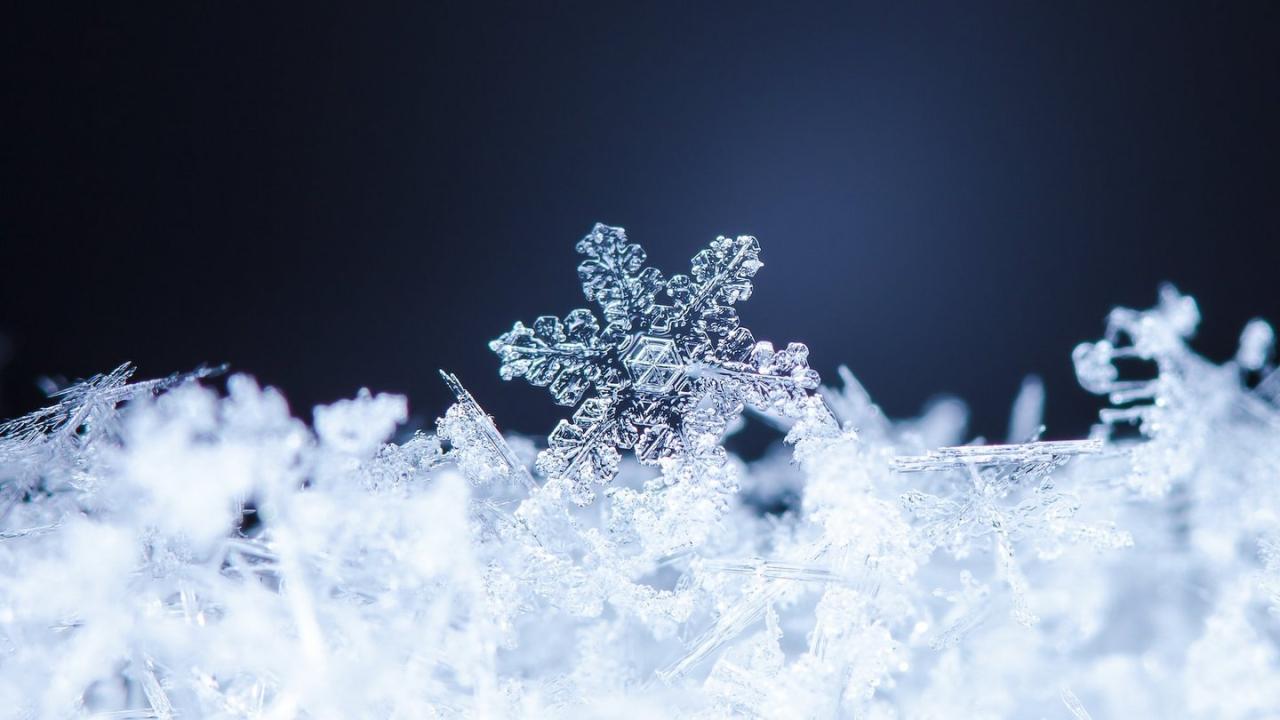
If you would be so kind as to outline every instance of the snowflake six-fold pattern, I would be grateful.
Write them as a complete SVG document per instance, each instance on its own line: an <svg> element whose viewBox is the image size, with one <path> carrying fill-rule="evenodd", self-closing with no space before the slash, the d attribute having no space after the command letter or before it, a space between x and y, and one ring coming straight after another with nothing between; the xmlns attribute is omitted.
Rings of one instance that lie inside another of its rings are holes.
<svg viewBox="0 0 1280 720"><path fill-rule="evenodd" d="M691 272L664 279L661 270L645 266L646 254L638 244L629 243L622 228L597 224L575 247L586 258L577 269L587 299L600 305L604 324L587 308L574 309L563 318L542 315L529 326L519 322L489 345L501 360L500 375L506 381L520 376L535 386L548 387L556 403L577 408L570 420L561 420L549 437L549 447L538 455L537 469L552 481L565 483L572 498L581 505L592 502L594 485L608 483L616 473L620 460L619 448L631 448L639 462L651 465L680 453L685 445L685 419L695 408L709 409L725 422L748 405L765 412L797 417L819 382L818 374L807 366L808 348L796 342L777 352L769 342L756 342L751 332L740 325L734 304L751 296L753 275L763 266L755 237L719 237L692 259Z"/></svg>

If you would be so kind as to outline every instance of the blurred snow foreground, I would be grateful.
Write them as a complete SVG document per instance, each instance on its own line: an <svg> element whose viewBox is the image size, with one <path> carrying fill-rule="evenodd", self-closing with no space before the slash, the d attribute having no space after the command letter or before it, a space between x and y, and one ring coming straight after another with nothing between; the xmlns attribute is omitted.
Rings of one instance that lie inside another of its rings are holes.
<svg viewBox="0 0 1280 720"><path fill-rule="evenodd" d="M598 226L580 246L587 290L604 308L605 326L585 310L517 327L494 343L506 377L526 377L578 411L556 431L536 464L531 439L503 436L454 375L444 377L458 399L429 432L389 442L408 415L404 397L369 394L315 409L311 426L292 416L281 393L234 374L220 392L201 382L208 372L132 384L130 366L59 390L51 407L0 426L0 716L7 718L525 718L558 717L965 718L1280 718L1280 389L1270 325L1250 322L1234 359L1217 366L1187 348L1199 319L1195 302L1166 286L1154 310L1115 309L1102 340L1077 347L1073 356L1082 387L1110 402L1087 440L1039 442L1043 388L1032 378L1015 401L1008 445L962 444L967 412L959 400L936 401L914 420L888 420L846 369L839 387L819 387L799 344L780 352L743 334L728 306L748 295L759 251L752 238L720 239L695 260L693 276L662 279L617 229ZM721 449L744 407L784 429L788 446L749 464ZM1150 366L1143 379L1122 378L1116 363Z"/></svg>

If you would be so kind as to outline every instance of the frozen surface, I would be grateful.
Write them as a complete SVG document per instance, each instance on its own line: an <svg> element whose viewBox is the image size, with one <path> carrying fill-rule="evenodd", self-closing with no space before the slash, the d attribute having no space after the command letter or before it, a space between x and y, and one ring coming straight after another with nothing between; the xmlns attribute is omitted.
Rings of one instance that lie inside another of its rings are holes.
<svg viewBox="0 0 1280 720"><path fill-rule="evenodd" d="M536 440L504 435L454 374L443 375L455 397L434 430L393 437L409 415L404 397L363 392L296 420L279 392L233 374L219 391L207 371L136 383L128 366L59 390L48 409L0 425L0 718L488 718L494 717L1025 718L1280 718L1280 390L1270 325L1251 321L1232 360L1216 365L1188 347L1200 316L1193 300L1166 286L1154 310L1115 309L1100 340L1074 350L1080 384L1107 403L1089 439L1041 441L1044 386L1030 377L1012 405L1008 445L966 445L964 405L938 401L914 419L890 420L847 368L836 385L819 388L801 344L776 351L740 326L733 305L749 295L761 251L754 238L719 238L694 258L692 273L664 278L618 228L597 226L579 245L585 294L600 307L517 325L493 343L504 375L549 387L553 400L575 409L539 454ZM721 442L747 407L786 427L786 445L750 464L725 452Z"/></svg>

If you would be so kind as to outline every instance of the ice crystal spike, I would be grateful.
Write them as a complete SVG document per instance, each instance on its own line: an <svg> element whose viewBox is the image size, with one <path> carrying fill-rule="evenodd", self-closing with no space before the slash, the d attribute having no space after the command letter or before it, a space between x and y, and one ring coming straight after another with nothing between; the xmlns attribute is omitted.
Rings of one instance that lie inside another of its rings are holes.
<svg viewBox="0 0 1280 720"><path fill-rule="evenodd" d="M48 433L73 434L100 418L109 419L117 405L138 398L149 396L188 382L212 377L225 372L227 365L201 366L190 372L172 374L168 377L129 383L136 369L131 363L125 363L108 373L100 374L51 392L50 397L58 402L23 417L0 424L0 435L12 438L32 438ZM95 435L93 427L88 427L84 437L85 442Z"/></svg>
<svg viewBox="0 0 1280 720"><path fill-rule="evenodd" d="M1076 720L1092 720L1092 717L1077 696L1068 687L1064 686L1060 688L1060 698L1069 711Z"/></svg>
<svg viewBox="0 0 1280 720"><path fill-rule="evenodd" d="M506 440L497 429L493 421L454 374L439 370L440 375L455 397L457 401L437 423L440 436L450 441L459 464L467 475L479 482L495 476L514 479L531 491L537 487L527 468L516 457Z"/></svg>
<svg viewBox="0 0 1280 720"><path fill-rule="evenodd" d="M566 483L573 500L586 505L594 496L593 487L611 481L621 460L617 448L632 449L640 463L653 465L680 452L688 442L683 421L695 407L711 405L727 418L747 406L792 417L802 412L803 400L818 387L818 376L807 364L808 348L795 342L779 352L740 326L734 304L751 296L751 279L761 267L758 244L754 237L718 238L693 258L690 274L665 277L658 269L645 267L646 256L641 246L628 242L623 229L598 224L575 247L586 259L577 267L586 298L599 304L604 325L588 309L575 309L563 318L543 315L527 326L519 322L489 345L500 359L502 379L521 377L534 385L548 387L557 404L578 407L570 420L562 420L549 436L549 447L538 456L537 468L552 480Z"/></svg>
<svg viewBox="0 0 1280 720"><path fill-rule="evenodd" d="M921 456L901 456L893 459L894 470L905 473L960 469L970 466L1032 466L1058 464L1073 456L1100 453L1103 448L1102 441L1097 439L1076 441L1047 441L1005 445L983 445L940 448Z"/></svg>
<svg viewBox="0 0 1280 720"><path fill-rule="evenodd" d="M865 588L868 578L836 572L828 565L813 563L760 559L733 559L704 561L701 566L705 571L739 575L776 580L791 580L801 582L841 584L858 588Z"/></svg>
<svg viewBox="0 0 1280 720"><path fill-rule="evenodd" d="M772 581L748 593L727 608L720 616L717 622L692 641L684 654L655 673L656 678L666 684L674 683L716 652L721 647L737 638L750 626L761 618L772 604L783 599L789 590L785 581Z"/></svg>

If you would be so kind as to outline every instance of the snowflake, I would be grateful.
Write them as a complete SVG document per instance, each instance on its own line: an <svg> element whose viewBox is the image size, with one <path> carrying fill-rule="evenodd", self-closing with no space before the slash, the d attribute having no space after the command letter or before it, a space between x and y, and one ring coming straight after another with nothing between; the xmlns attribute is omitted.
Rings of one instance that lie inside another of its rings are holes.
<svg viewBox="0 0 1280 720"><path fill-rule="evenodd" d="M733 304L750 296L752 278L762 266L755 237L718 238L693 258L691 274L665 278L658 269L644 266L646 255L640 245L628 243L623 229L598 224L576 246L587 258L577 267L587 299L600 304L604 325L587 309L574 309L564 318L541 316L528 327L519 322L489 345L500 358L502 379L522 377L535 386L547 386L558 405L578 406L570 421L561 420L549 437L549 447L538 456L537 468L554 481L567 483L572 498L584 506L594 498L592 485L608 483L618 470L620 448L631 448L641 463L652 465L681 452L685 446L684 419L695 407L710 407L726 422L746 405L782 415L797 415L804 399L818 386L818 374L807 366L808 348L796 342L777 352L768 342L757 343L748 329L741 327Z"/></svg>

